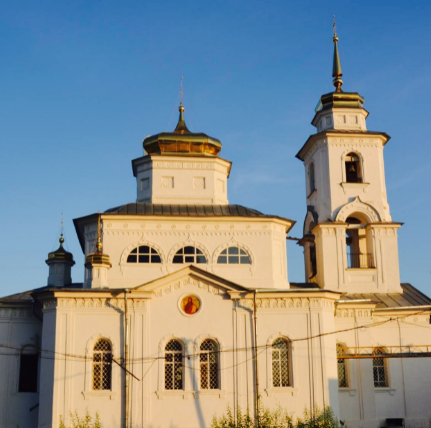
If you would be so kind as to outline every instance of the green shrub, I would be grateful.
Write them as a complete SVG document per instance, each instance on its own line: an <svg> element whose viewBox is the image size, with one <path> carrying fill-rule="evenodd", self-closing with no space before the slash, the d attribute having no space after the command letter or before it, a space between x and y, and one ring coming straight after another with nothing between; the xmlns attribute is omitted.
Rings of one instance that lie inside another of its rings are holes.
<svg viewBox="0 0 431 428"><path fill-rule="evenodd" d="M321 410L316 408L314 414L305 408L303 417L299 418L295 421L292 416L286 410L279 406L274 410L264 407L260 402L259 409L259 414L256 421L250 414L248 410L245 414L238 408L236 420L230 407L227 407L226 414L218 418L214 415L211 426L213 428L251 428L255 427L262 428L340 428L340 424L329 406Z"/></svg>
<svg viewBox="0 0 431 428"><path fill-rule="evenodd" d="M77 411L73 412L75 413L70 412L70 417L72 425L68 427L64 423L62 415L60 415L59 428L98 428L102 428L102 423L101 425L99 414L96 412L94 419L92 418L87 409L85 416L81 417L79 416Z"/></svg>

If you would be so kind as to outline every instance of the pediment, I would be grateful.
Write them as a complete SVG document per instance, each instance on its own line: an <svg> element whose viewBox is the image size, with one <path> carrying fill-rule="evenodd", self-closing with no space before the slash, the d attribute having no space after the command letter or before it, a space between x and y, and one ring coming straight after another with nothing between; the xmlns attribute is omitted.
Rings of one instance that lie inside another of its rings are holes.
<svg viewBox="0 0 431 428"><path fill-rule="evenodd" d="M354 200L342 206L336 215L335 221L341 222L345 222L347 218L350 215L357 213L362 215L368 222L375 223L381 221L381 217L378 211L374 207L367 203L362 201L358 195Z"/></svg>
<svg viewBox="0 0 431 428"><path fill-rule="evenodd" d="M176 272L167 275L163 277L131 289L131 293L136 292L146 292L151 294L155 297L159 297L185 287L196 287L214 294L218 294L246 292L251 291L247 288L210 273L191 265L184 268Z"/></svg>

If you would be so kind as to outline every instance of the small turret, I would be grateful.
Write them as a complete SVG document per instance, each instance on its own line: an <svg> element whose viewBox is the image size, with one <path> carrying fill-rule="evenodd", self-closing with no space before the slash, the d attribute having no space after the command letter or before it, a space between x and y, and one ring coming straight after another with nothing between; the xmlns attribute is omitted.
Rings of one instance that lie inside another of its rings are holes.
<svg viewBox="0 0 431 428"><path fill-rule="evenodd" d="M87 255L85 264L86 272L86 276L84 286L84 288L108 288L108 271L112 266L109 255L103 253L102 248L103 246L101 238L101 229L100 214L98 220L98 234L96 244L96 251Z"/></svg>
<svg viewBox="0 0 431 428"><path fill-rule="evenodd" d="M48 258L45 263L49 266L49 271L48 284L53 286L60 287L66 286L72 283L71 274L71 267L75 264L72 253L65 250L63 246L64 240L62 233L59 240L60 245L58 249L48 254Z"/></svg>

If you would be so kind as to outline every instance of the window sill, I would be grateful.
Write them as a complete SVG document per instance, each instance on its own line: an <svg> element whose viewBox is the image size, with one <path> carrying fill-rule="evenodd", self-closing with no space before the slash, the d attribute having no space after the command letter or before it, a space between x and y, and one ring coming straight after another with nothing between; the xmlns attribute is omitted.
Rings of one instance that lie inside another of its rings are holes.
<svg viewBox="0 0 431 428"><path fill-rule="evenodd" d="M182 399L186 399L193 398L195 392L194 391L174 390L158 390L160 391L156 391L156 396L157 394L158 399L162 400L166 397L181 397Z"/></svg>
<svg viewBox="0 0 431 428"><path fill-rule="evenodd" d="M82 394L84 396L84 400L89 400L94 397L108 397L112 400L116 399L117 392L111 391L113 390L101 390L99 391L83 391Z"/></svg>
<svg viewBox="0 0 431 428"><path fill-rule="evenodd" d="M377 268L365 267L361 268L346 268L346 271L377 271Z"/></svg>
<svg viewBox="0 0 431 428"><path fill-rule="evenodd" d="M356 389L347 387L339 387L339 392L349 393L350 396L355 396L356 394Z"/></svg>
<svg viewBox="0 0 431 428"><path fill-rule="evenodd" d="M396 389L388 387L375 387L374 390L374 392L379 393L389 393L390 395L394 395L396 390Z"/></svg>
<svg viewBox="0 0 431 428"><path fill-rule="evenodd" d="M362 188L363 190L363 192L367 192L368 186L371 184L369 183L365 183L361 182L357 183L351 182L342 182L340 184L344 191L345 194L348 189L358 189Z"/></svg>
<svg viewBox="0 0 431 428"><path fill-rule="evenodd" d="M282 387L278 388L274 387L273 388L269 388L265 389L266 394L267 392L268 397L270 397L274 394L278 394L282 393L287 394L294 396L297 396L299 388L289 387Z"/></svg>
<svg viewBox="0 0 431 428"><path fill-rule="evenodd" d="M216 398L224 399L226 395L226 391L218 389L214 389L210 390L201 390L194 392L194 398L197 399L207 396L218 397Z"/></svg>

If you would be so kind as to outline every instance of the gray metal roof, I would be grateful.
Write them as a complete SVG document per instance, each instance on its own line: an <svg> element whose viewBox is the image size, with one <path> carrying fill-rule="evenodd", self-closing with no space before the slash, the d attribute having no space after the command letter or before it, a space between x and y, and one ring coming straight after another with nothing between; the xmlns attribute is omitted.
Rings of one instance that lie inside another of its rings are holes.
<svg viewBox="0 0 431 428"><path fill-rule="evenodd" d="M141 203L130 203L106 210L103 214L134 215L151 215L174 216L202 216L206 217L211 216L227 216L250 217L275 217L290 221L292 221L278 216L266 215L259 211L239 205L211 205L189 204L180 205L176 204L161 204Z"/></svg>
<svg viewBox="0 0 431 428"><path fill-rule="evenodd" d="M342 300L354 300L369 299L376 302L379 302L378 308L393 308L411 306L418 306L431 305L431 299L410 284L408 283L401 283L404 293L357 293L347 294L342 297Z"/></svg>
<svg viewBox="0 0 431 428"><path fill-rule="evenodd" d="M404 293L357 293L347 294L342 297L342 300L359 300L368 299L374 302L379 302L378 308L395 308L413 306L420 306L431 305L431 298L430 298L408 283L401 283ZM70 291L74 290L83 292L106 291L106 289L95 290L82 288L83 283L74 283L64 287L59 287L47 286L0 298L0 304L27 303L31 303L33 300L31 296L32 293L56 289L66 291ZM291 289L312 289L318 287L315 283L290 283ZM268 292L277 290L267 289Z"/></svg>

